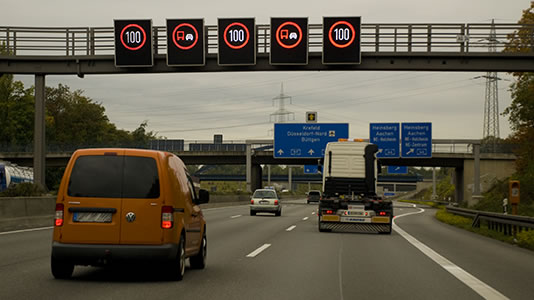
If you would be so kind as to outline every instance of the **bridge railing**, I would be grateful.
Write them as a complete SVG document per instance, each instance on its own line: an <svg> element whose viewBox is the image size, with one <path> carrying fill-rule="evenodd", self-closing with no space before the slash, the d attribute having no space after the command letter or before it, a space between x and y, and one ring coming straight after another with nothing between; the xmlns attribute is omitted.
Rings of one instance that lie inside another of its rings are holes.
<svg viewBox="0 0 534 300"><path fill-rule="evenodd" d="M155 140L148 144L135 144L135 143L115 145L102 144L94 145L69 145L63 144L59 145L53 144L47 144L47 152L72 152L77 149L82 148L117 147L142 148L171 151L244 151L246 143L251 144L254 151L272 151L273 145L273 140L224 140L223 145L228 145L228 147L198 147L198 145L216 145L213 140ZM454 139L434 139L432 145L432 153L458 153L473 154L473 144L480 144L480 140ZM28 153L33 152L33 144L23 145L0 144L0 153L11 153L15 152L22 153ZM497 144L496 153L511 153L515 145L505 144ZM483 144L481 148L481 153L485 153L484 148ZM166 143L168 141L173 143Z"/></svg>
<svg viewBox="0 0 534 300"><path fill-rule="evenodd" d="M509 41L509 35L522 29L527 36L532 36L534 32L534 24L496 23L476 23L472 24L362 24L361 31L361 47L363 52L372 52L376 53L385 52L407 53L418 52L434 53L445 52L487 52L490 45L497 51L502 51ZM27 27L1 26L0 31L0 45L4 45L11 55L24 56L77 56L114 55L114 31L112 27ZM258 24L256 28L257 53L268 53L270 46L270 24ZM309 52L322 52L322 24L309 24ZM154 46L154 54L166 54L166 26L153 26ZM209 25L205 27L207 46L207 53L217 53L217 26ZM522 46L534 53L534 45L530 42ZM490 33L495 29L495 35Z"/></svg>

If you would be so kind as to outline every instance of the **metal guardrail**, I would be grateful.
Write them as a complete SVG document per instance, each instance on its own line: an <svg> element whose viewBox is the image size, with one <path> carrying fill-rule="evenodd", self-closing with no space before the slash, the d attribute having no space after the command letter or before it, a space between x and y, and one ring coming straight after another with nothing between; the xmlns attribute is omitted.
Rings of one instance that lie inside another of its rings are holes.
<svg viewBox="0 0 534 300"><path fill-rule="evenodd" d="M510 40L510 34L522 29L526 36L532 36L534 32L534 24L496 23L474 23L470 24L361 24L361 47L363 52L391 52L400 53L423 52L429 53L434 52L480 53L487 52L490 45L498 51L502 51ZM114 55L114 31L112 27L20 27L2 26L0 30L0 45L3 44L12 55L23 56L37 55L42 56L81 56ZM256 25L257 47L257 53L268 53L270 46L270 24ZM309 52L322 52L322 24L309 24ZM153 26L154 50L155 54L166 54L167 39L165 26ZM205 27L207 46L207 53L217 53L217 26L210 25ZM534 52L531 43L519 46ZM493 28L496 35L490 35Z"/></svg>
<svg viewBox="0 0 534 300"><path fill-rule="evenodd" d="M534 230L534 217L508 215L497 213L452 207L446 207L447 212L466 217L473 218L473 222L472 227L480 228L481 224L481 221L486 221L488 229L501 232L507 235L513 235L524 230Z"/></svg>

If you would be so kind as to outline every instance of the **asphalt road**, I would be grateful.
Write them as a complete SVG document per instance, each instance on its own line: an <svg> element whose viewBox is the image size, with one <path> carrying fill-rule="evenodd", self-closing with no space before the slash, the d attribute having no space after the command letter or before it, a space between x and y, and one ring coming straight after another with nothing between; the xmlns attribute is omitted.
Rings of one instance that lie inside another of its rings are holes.
<svg viewBox="0 0 534 300"><path fill-rule="evenodd" d="M208 264L205 270L188 269L182 282L167 281L155 268L109 268L77 267L71 280L54 280L49 265L52 229L0 234L0 299L268 299L483 299L476 290L484 292L495 291L486 298L505 299L534 299L534 253L523 249L457 229L433 219L434 210L423 210L399 203L395 209L397 229L390 235L339 233L319 233L317 229L316 205L285 203L281 218L267 214L251 217L247 206L237 206L204 210L208 226Z"/></svg>

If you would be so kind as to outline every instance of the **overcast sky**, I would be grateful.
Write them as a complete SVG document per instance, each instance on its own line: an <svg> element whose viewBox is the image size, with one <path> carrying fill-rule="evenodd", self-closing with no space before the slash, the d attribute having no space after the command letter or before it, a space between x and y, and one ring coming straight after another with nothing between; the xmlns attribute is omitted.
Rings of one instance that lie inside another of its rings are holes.
<svg viewBox="0 0 534 300"><path fill-rule="evenodd" d="M265 72L122 75L92 75L81 79L74 76L46 76L47 86L56 86L61 82L75 89L84 90L84 94L103 105L110 120L120 128L134 130L143 121L148 120L148 129L168 138L182 138L188 140L211 140L214 134L224 134L225 140L272 138L270 116L277 108L271 99L280 93L280 84L284 84L285 94L292 97L292 104L286 103L286 109L295 113L295 122L304 122L305 111L317 111L319 122L349 122L350 136L356 138L368 138L370 122L433 122L433 138L482 138L485 79L472 79L484 73L442 72L352 72ZM445 1L423 0L359 0L295 1L279 0L257 1L252 0L184 1L93 0L89 1L65 0L4 0L0 12L0 26L112 27L114 19L150 18L155 26L164 26L166 18L205 18L205 25L216 25L217 17L256 17L256 24L269 24L270 17L309 17L309 24L321 24L323 16L362 16L362 23L487 23L494 19L499 23L516 23L520 18L523 10L530 6L530 0L451 0ZM499 104L501 113L510 103L509 81L499 81ZM501 138L510 134L508 118L500 117ZM17 76L29 87L33 82L33 76ZM500 78L512 80L511 76L501 73Z"/></svg>

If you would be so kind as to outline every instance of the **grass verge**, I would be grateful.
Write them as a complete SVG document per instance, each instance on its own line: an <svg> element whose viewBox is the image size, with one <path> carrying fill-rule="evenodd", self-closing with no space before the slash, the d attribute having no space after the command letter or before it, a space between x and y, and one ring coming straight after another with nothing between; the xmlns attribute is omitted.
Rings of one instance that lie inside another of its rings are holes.
<svg viewBox="0 0 534 300"><path fill-rule="evenodd" d="M472 225L473 220L471 218L455 215L447 212L444 208L440 208L436 213L436 218L440 221L463 229L511 244L515 244L521 247L532 250L534 251L534 230L519 232L521 233L517 233L516 237L504 235L503 233L496 231L490 230L481 222L481 228L473 228Z"/></svg>

